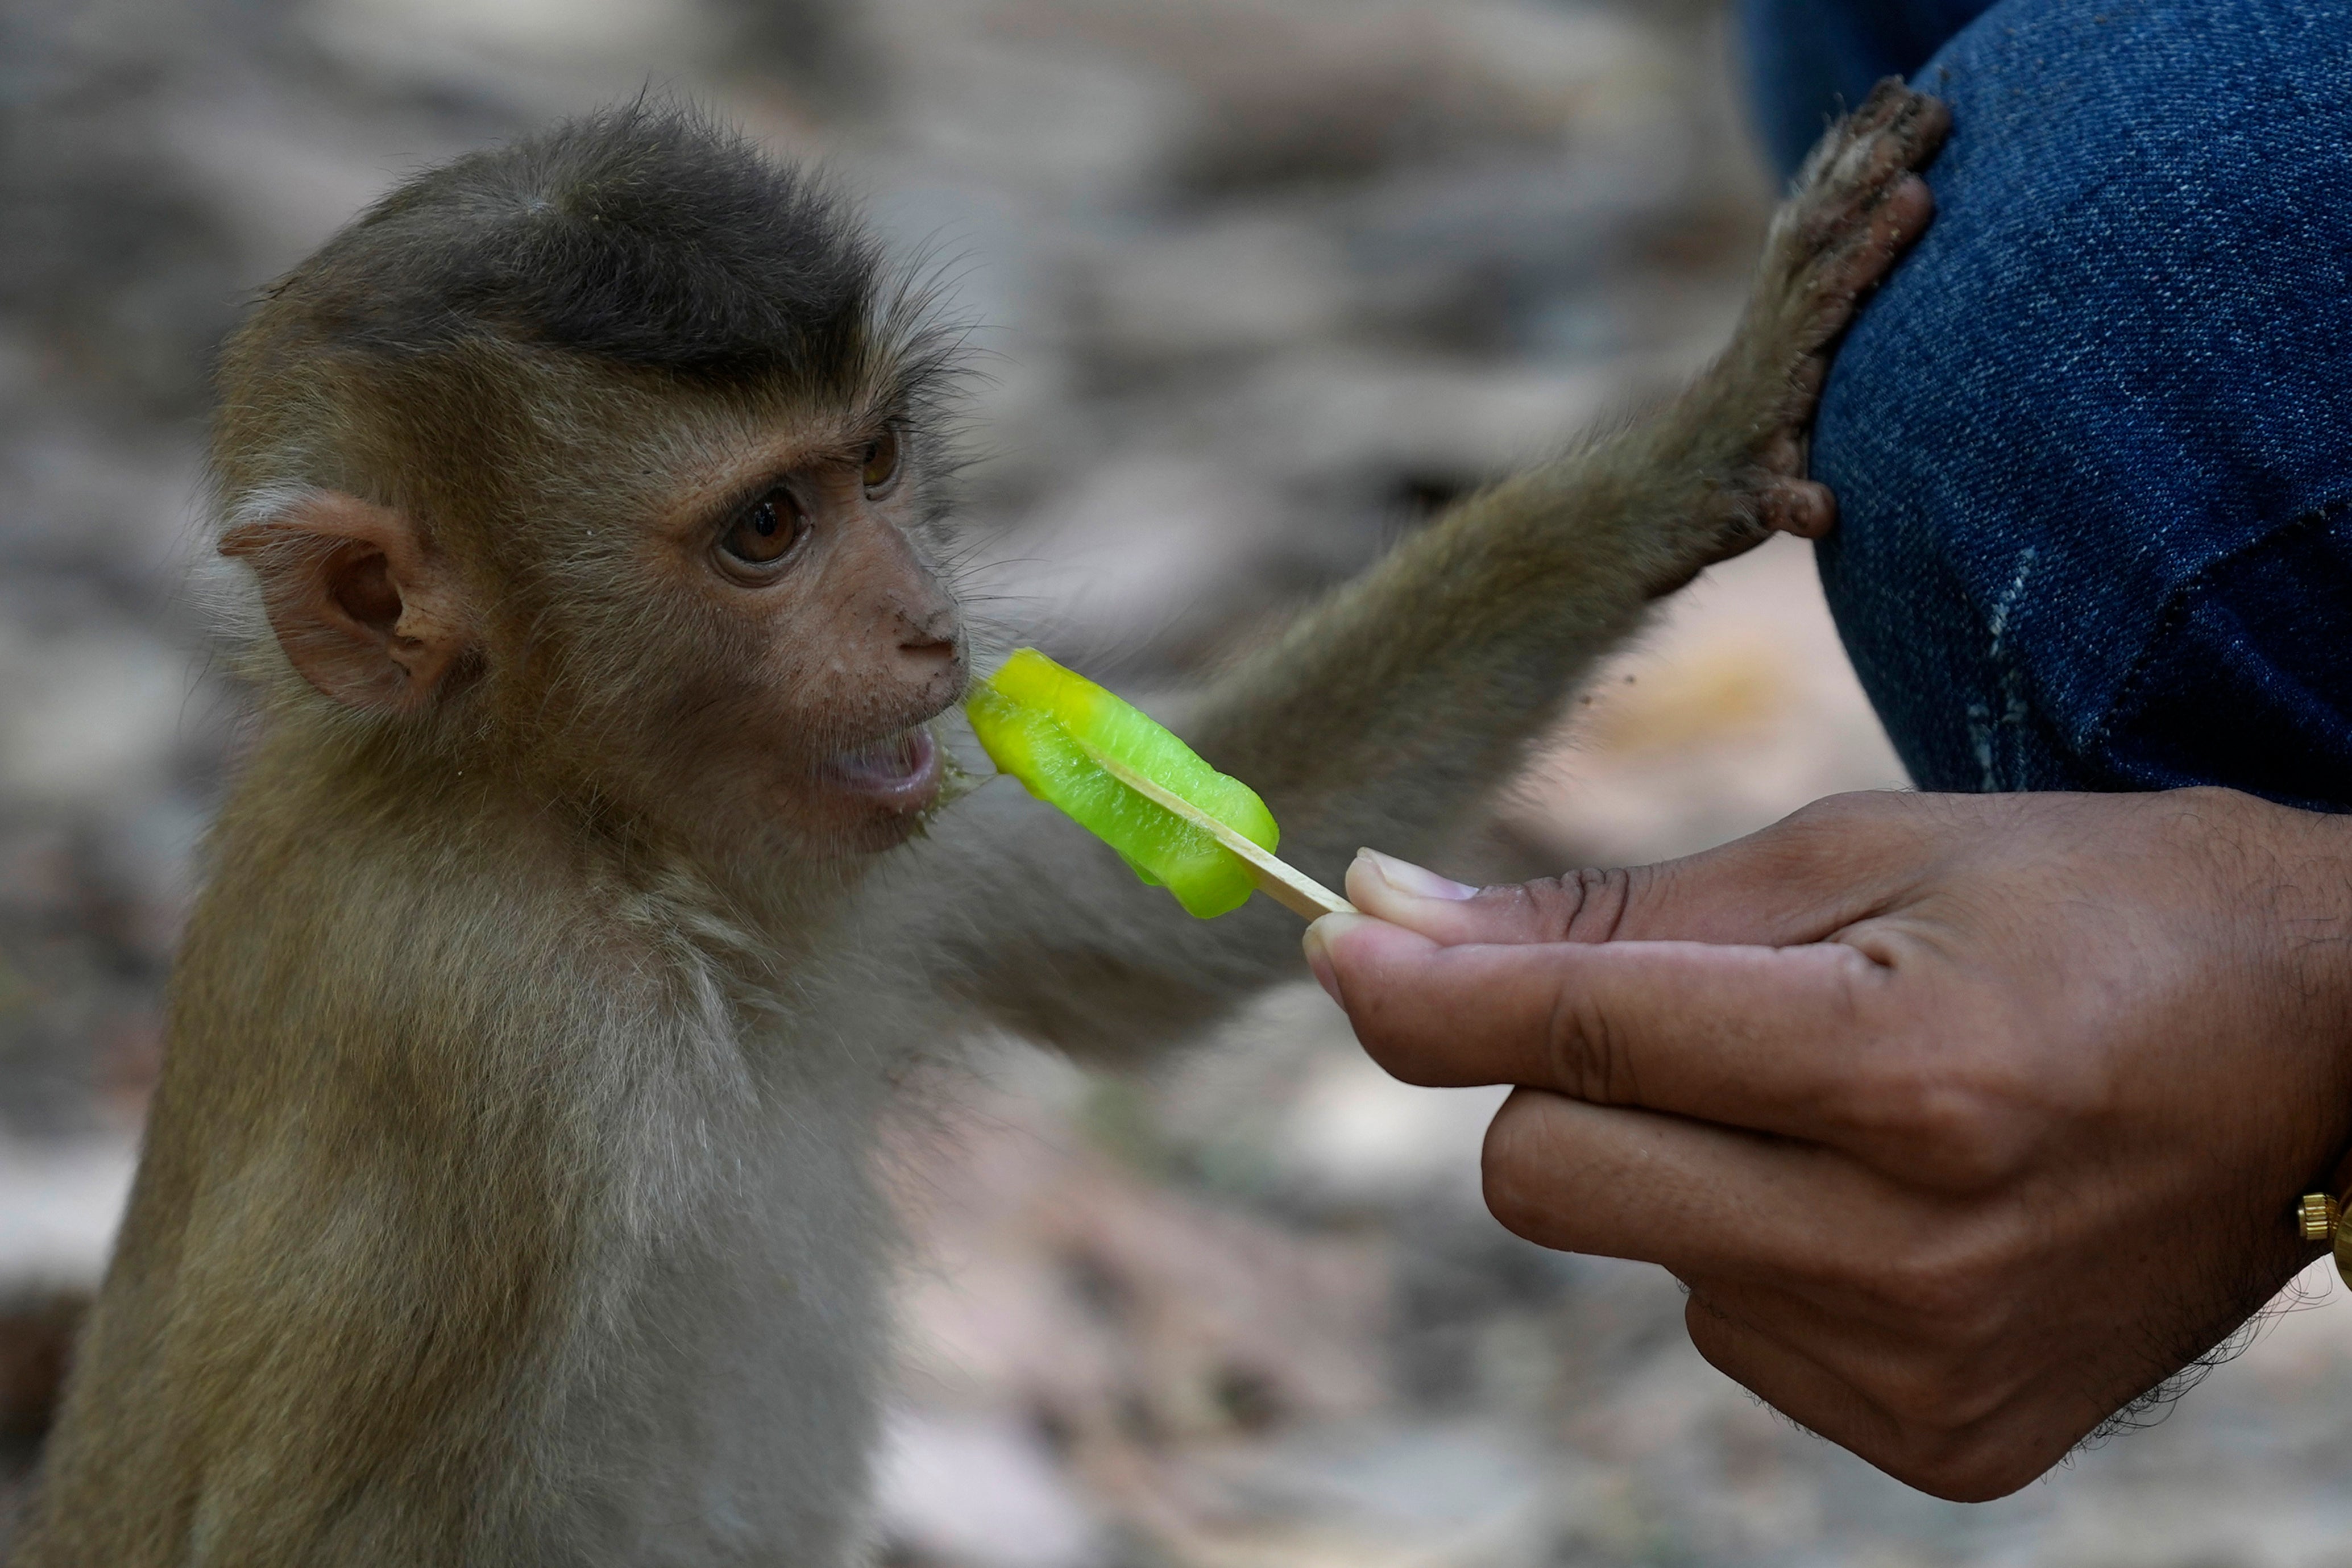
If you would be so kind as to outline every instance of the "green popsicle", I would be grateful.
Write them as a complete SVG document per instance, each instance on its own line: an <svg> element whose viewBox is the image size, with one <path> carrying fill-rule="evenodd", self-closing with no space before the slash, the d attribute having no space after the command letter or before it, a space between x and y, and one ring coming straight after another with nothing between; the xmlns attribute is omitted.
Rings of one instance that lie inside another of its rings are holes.
<svg viewBox="0 0 2352 1568"><path fill-rule="evenodd" d="M1346 903L1273 857L1279 833L1271 813L1250 787L1213 769L1171 732L1131 705L1033 649L1023 648L973 689L966 707L976 735L1000 770L1020 780L1032 795L1055 806L1108 843L1146 883L1167 886L1189 912L1202 919L1227 912L1243 904L1255 886L1308 915L1347 909Z"/></svg>

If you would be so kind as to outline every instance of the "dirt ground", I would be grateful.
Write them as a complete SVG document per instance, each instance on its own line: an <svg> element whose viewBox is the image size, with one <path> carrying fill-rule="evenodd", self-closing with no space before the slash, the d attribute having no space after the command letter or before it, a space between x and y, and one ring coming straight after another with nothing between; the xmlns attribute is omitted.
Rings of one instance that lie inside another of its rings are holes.
<svg viewBox="0 0 2352 1568"><path fill-rule="evenodd" d="M181 583L199 481L206 353L250 293L408 168L648 87L702 100L785 153L824 159L866 202L881 232L945 281L982 356L970 403L971 594L1063 658L1138 690L1168 685L1365 563L1446 500L1687 373L1727 331L1771 195L1731 98L1728 28L1712 0L14 0L0 15L0 1451L20 1468L59 1363L59 1300L100 1268L159 1050L158 997L199 839L240 730ZM1972 1509L1927 1500L1771 1415L1690 1351L1674 1281L1651 1268L1545 1253L1501 1232L1478 1204L1475 1152L1496 1094L1407 1090L1367 1065L1319 992L1299 984L1150 1079L1092 1078L1013 1041L982 1040L912 1099L887 1153L907 1220L901 1305L907 1347L882 1478L890 1560L928 1568L1463 1568L1635 1563L2339 1568L2352 1558L2352 1312L2326 1281L2152 1429L2116 1437L2013 1499ZM1681 854L1746 832L1822 794L1904 782L1838 647L1804 547L1780 543L1709 575L1607 673L1491 826L1444 870L1487 878Z"/></svg>

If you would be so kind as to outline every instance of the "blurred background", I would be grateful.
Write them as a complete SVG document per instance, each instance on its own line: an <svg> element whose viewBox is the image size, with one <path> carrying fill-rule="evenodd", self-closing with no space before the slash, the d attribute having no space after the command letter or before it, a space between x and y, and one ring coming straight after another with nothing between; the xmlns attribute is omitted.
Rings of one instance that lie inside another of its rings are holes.
<svg viewBox="0 0 2352 1568"><path fill-rule="evenodd" d="M159 987L241 717L182 590L212 348L249 295L406 171L652 84L703 100L786 154L824 159L860 193L887 237L939 268L978 346L969 519L998 612L1035 623L1049 650L1118 685L1164 685L1354 569L1453 496L1689 373L1728 332L1772 193L1734 96L1730 26L1715 0L5 0L0 37L0 1471L19 1477L121 1200L159 1046ZM2325 1282L2154 1429L2117 1437L2011 1500L1970 1509L1925 1500L1780 1421L1700 1363L1682 1334L1678 1289L1657 1269L1543 1253L1502 1233L1478 1204L1475 1153L1496 1094L1406 1090L1365 1064L1321 994L1304 984L1269 996L1225 1037L1151 1080L1095 1079L1009 1041L973 1041L978 1072L924 1099L888 1152L905 1216L902 1363L882 1482L889 1561L915 1568L1475 1568L1559 1564L2026 1564L2315 1568L2352 1563L2352 1320ZM1450 873L1486 879L1683 853L1755 828L1822 793L1903 783L1835 642L1804 549L1783 542L1710 574L1597 682L1580 711Z"/></svg>

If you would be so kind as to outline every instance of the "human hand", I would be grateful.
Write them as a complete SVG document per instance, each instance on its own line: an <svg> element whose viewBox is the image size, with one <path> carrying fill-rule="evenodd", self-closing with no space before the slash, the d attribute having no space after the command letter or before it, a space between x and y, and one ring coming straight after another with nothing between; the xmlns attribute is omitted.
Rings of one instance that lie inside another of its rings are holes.
<svg viewBox="0 0 2352 1568"><path fill-rule="evenodd" d="M2213 789L2137 795L1848 795L1822 802L1751 837L1679 862L1475 891L1369 855L1350 868L1349 894L1370 917L1329 916L1309 930L1308 957L1376 1060L1411 1084L1519 1084L1491 1125L1483 1155L1486 1199L1502 1224L1547 1247L1662 1263L1688 1286L1687 1329L1702 1355L1783 1412L1915 1487L1957 1500L2004 1496L2042 1473L2118 1411L2225 1338L2316 1253L2290 1222L2295 1197L2325 1180L2352 1126L2352 824Z"/></svg>

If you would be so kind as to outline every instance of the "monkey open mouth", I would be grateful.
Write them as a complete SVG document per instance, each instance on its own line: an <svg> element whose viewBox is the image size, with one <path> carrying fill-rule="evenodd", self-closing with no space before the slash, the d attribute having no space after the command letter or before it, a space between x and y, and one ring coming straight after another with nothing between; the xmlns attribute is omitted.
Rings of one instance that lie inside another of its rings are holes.
<svg viewBox="0 0 2352 1568"><path fill-rule="evenodd" d="M943 773L938 743L927 725L917 725L833 756L824 765L829 776L856 793L900 810L919 810L937 795Z"/></svg>

